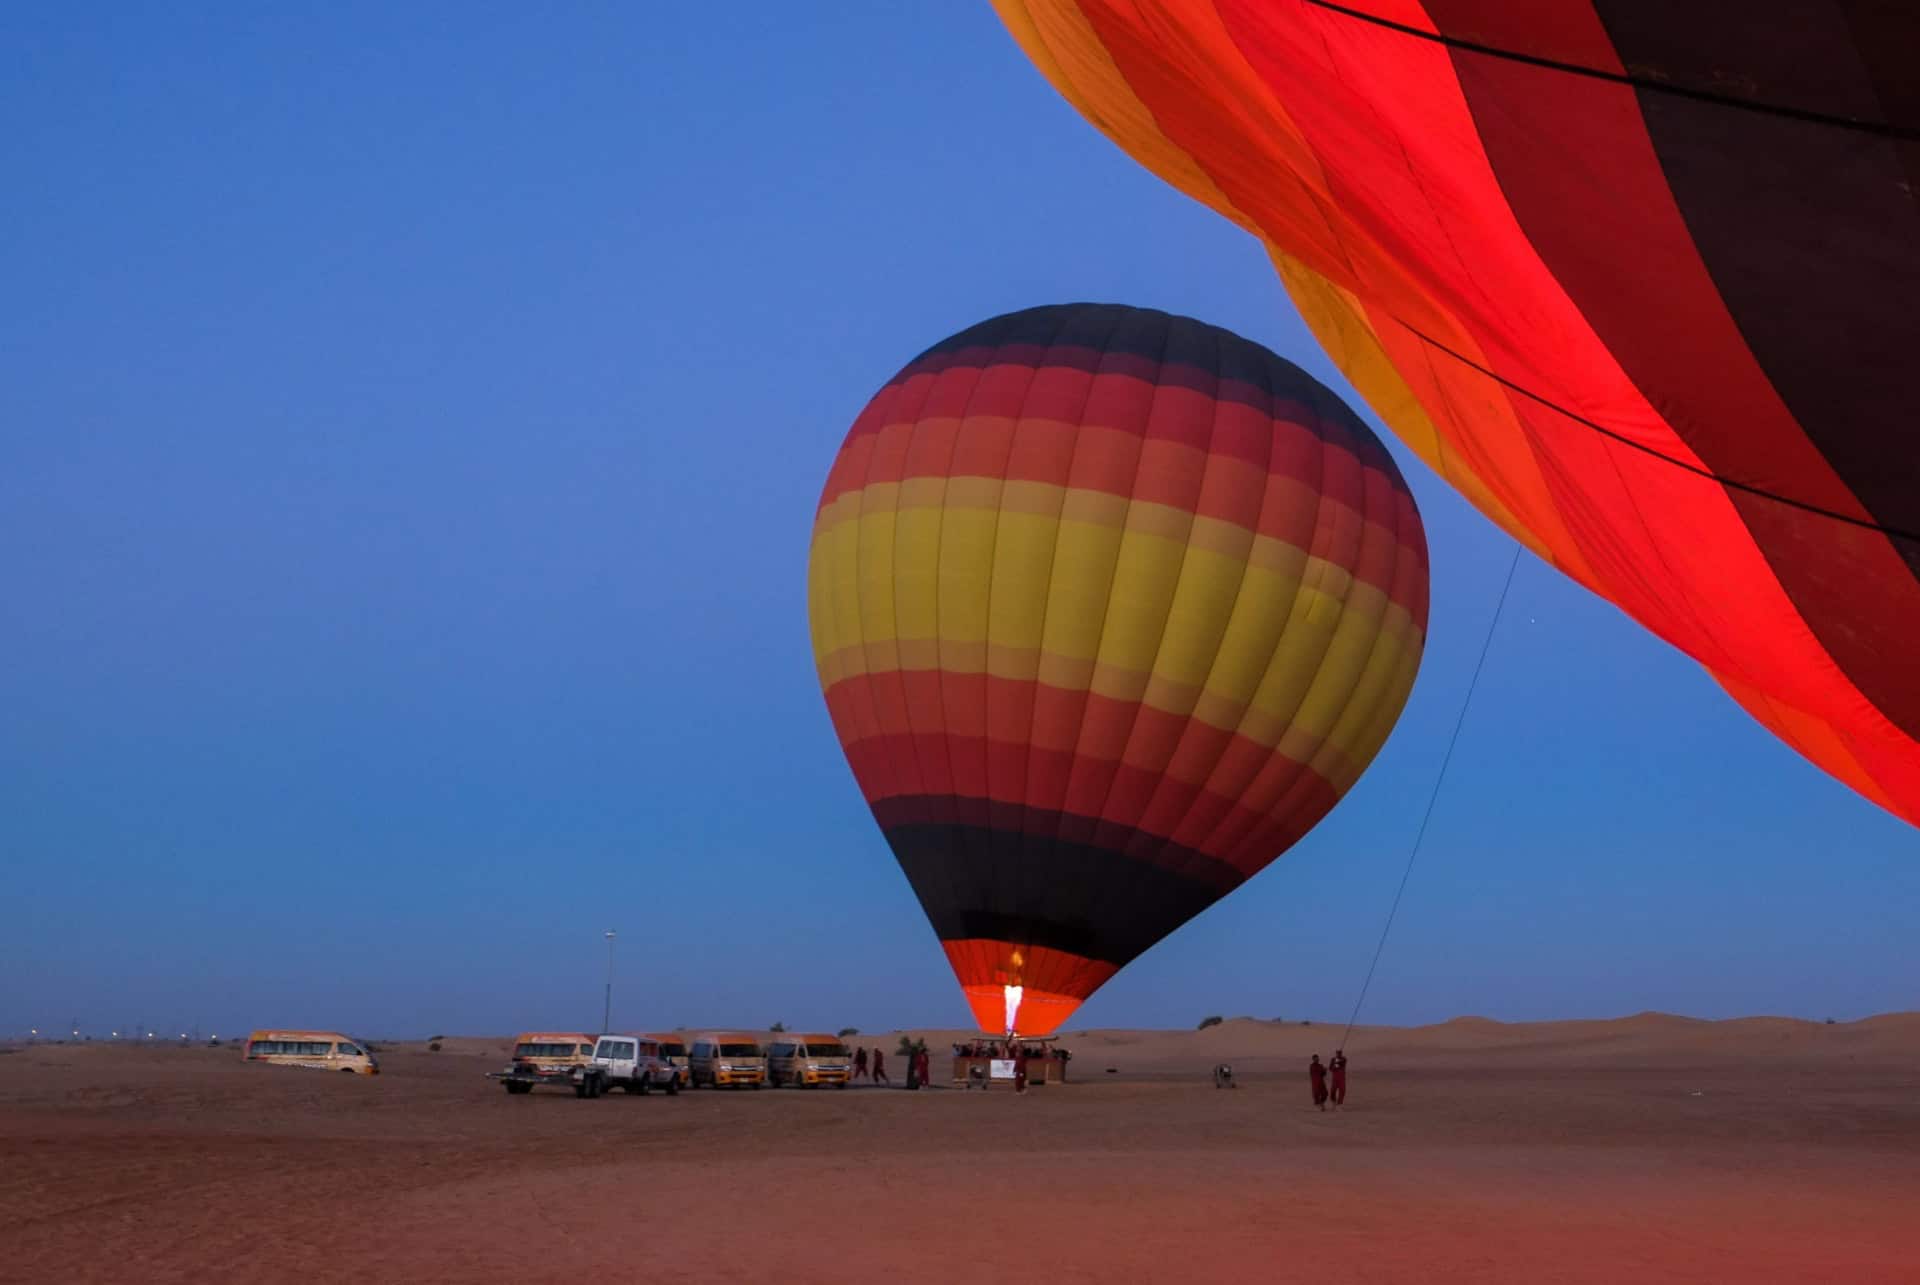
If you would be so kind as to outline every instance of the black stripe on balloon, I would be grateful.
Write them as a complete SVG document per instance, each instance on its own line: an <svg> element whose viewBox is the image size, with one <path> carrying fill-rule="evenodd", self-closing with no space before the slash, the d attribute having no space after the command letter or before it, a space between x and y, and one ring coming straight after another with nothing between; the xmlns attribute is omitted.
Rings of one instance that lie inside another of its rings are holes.
<svg viewBox="0 0 1920 1285"><path fill-rule="evenodd" d="M1023 830L944 824L887 826L884 833L939 938L946 941L982 938L1043 947L1118 966L1124 965L1221 898L1233 886L1158 865L1113 848L1064 839L1037 847Z"/></svg>
<svg viewBox="0 0 1920 1285"><path fill-rule="evenodd" d="M1913 151L1888 140L1839 136L1808 121L1743 117L1643 90L1639 100L1648 134L1697 250L1747 346L1815 449L1880 528L1889 532L1920 530L1920 452L1911 445L1912 359L1920 344L1920 208L1913 193ZM1920 544L1895 544L1910 578L1881 582L1869 607L1843 544L1757 513L1753 526L1768 560L1823 646L1872 703L1909 735L1920 735L1920 668L1912 664L1910 628L1920 609ZM1870 110L1876 96L1859 63L1858 36L1838 9L1796 16L1792 39L1782 25L1748 22L1737 40L1672 6L1607 0L1599 10L1623 59L1633 63L1678 64L1706 49L1754 83L1784 86L1807 98L1819 92L1849 110ZM1767 442L1731 431L1705 442L1681 425L1682 434L1714 473L1783 478L1792 472L1785 451L1770 459ZM1890 45L1920 46L1920 17L1910 11L1884 36Z"/></svg>
<svg viewBox="0 0 1920 1285"><path fill-rule="evenodd" d="M921 353L896 376L894 383L957 366L1024 365L1039 369L1059 367L1102 373L1132 375L1150 384L1189 388L1216 400L1242 403L1270 418L1311 427L1322 437L1347 449L1364 464L1398 480L1402 476L1391 454L1349 407L1309 373L1250 339L1197 319L1126 305L1080 303L1041 306L992 318L953 335Z"/></svg>
<svg viewBox="0 0 1920 1285"><path fill-rule="evenodd" d="M1874 113L1856 115L1835 113L1823 103L1774 101L1728 91L1729 85L1746 86L1726 76L1718 54L1725 38L1752 24L1751 6L1699 13L1706 32L1694 31L1696 48L1713 51L1717 62L1694 66L1686 63L1649 67L1622 54L1622 63L1637 70L1630 74L1545 57L1447 34L1438 34L1328 0L1304 0L1316 8L1457 51L1499 59L1561 73L1630 86L1636 89L1743 111L1805 121L1825 127L1909 140L1920 139L1920 129L1908 119L1886 119L1884 102ZM1661 20L1688 13L1688 9L1669 0L1638 0L1638 7ZM1784 48L1798 52L1800 45L1776 30L1766 33L1782 41ZM1898 6L1886 6L1897 17L1901 14ZM1607 19L1617 6L1608 5Z"/></svg>

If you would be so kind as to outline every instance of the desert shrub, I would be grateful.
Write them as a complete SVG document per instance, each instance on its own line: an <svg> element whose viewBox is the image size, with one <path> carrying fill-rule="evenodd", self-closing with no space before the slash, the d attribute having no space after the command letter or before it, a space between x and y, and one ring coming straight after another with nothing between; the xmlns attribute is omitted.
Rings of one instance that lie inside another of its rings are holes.
<svg viewBox="0 0 1920 1285"><path fill-rule="evenodd" d="M1219 1015L1212 1015L1204 1018L1200 1021L1196 1029L1203 1030L1213 1026L1217 1026L1223 1022L1223 1017Z"/></svg>
<svg viewBox="0 0 1920 1285"><path fill-rule="evenodd" d="M428 1050L432 1052L439 1052L442 1048L442 1043L438 1040L429 1041Z"/></svg>
<svg viewBox="0 0 1920 1285"><path fill-rule="evenodd" d="M897 1056L908 1057L925 1050L927 1046L924 1040L917 1040L903 1033L899 1038L895 1051Z"/></svg>
<svg viewBox="0 0 1920 1285"><path fill-rule="evenodd" d="M787 1028L783 1022L776 1021L769 1028L770 1033L784 1033Z"/></svg>
<svg viewBox="0 0 1920 1285"><path fill-rule="evenodd" d="M838 1037L843 1039L850 1036L855 1036L860 1034L859 1028L847 1027L840 1029L837 1033Z"/></svg>

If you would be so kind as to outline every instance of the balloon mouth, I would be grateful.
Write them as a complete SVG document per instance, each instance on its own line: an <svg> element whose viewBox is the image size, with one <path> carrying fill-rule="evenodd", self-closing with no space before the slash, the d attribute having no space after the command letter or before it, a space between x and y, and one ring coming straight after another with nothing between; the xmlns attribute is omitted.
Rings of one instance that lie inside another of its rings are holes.
<svg viewBox="0 0 1920 1285"><path fill-rule="evenodd" d="M980 1032L1000 1036L1016 1033L1032 1037L1049 1035L1074 1014L1087 997L1118 970L1118 965L1051 948L990 938L944 939L943 945Z"/></svg>
<svg viewBox="0 0 1920 1285"><path fill-rule="evenodd" d="M977 984L962 987L980 1032L1001 1036L1022 1035L1035 1038L1050 1035L1080 1007L1083 998L1036 989L1032 985ZM1010 991L1018 991L1018 1000L1010 1004Z"/></svg>

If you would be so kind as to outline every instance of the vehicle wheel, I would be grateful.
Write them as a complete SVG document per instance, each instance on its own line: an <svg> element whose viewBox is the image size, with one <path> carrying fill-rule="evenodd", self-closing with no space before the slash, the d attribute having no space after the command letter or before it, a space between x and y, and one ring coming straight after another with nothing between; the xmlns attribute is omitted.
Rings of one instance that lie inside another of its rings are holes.
<svg viewBox="0 0 1920 1285"><path fill-rule="evenodd" d="M669 1096L677 1096L680 1091L680 1084L678 1076L670 1078L666 1086L666 1091Z"/></svg>
<svg viewBox="0 0 1920 1285"><path fill-rule="evenodd" d="M584 1081L574 1086L574 1091L577 1098L585 1099L588 1095L588 1086Z"/></svg>

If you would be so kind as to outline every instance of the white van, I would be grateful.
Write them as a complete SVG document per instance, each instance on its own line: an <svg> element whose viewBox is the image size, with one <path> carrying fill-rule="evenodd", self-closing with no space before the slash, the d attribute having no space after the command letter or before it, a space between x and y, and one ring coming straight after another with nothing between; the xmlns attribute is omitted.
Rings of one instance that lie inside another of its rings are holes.
<svg viewBox="0 0 1920 1285"><path fill-rule="evenodd" d="M680 1086L679 1071L662 1056L660 1041L652 1036L634 1033L617 1033L600 1036L592 1060L591 1070L598 1076L600 1089L617 1086L630 1093L645 1094L652 1088L658 1088L669 1094L677 1094Z"/></svg>

